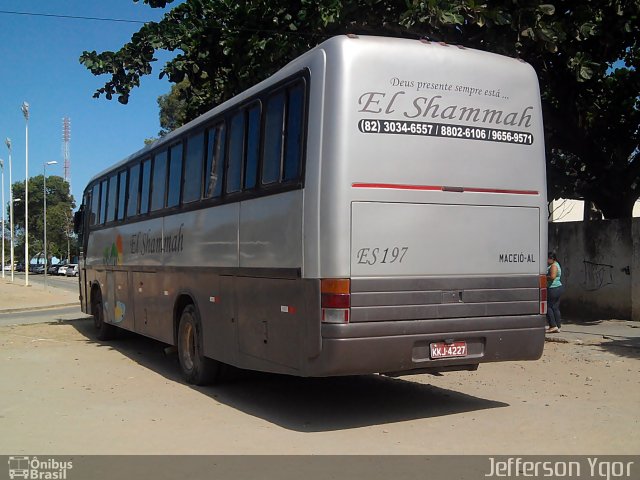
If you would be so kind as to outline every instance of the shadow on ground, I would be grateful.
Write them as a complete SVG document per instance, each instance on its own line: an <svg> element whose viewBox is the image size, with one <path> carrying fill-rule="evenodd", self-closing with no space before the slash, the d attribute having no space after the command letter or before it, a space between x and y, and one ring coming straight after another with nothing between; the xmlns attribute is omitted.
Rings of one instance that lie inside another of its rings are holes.
<svg viewBox="0 0 640 480"><path fill-rule="evenodd" d="M616 355L622 357L634 359L640 359L640 338L636 337L622 337L618 336L612 337L604 336L604 341L600 346L601 349L608 352Z"/></svg>
<svg viewBox="0 0 640 480"><path fill-rule="evenodd" d="M563 320L563 332L568 333L579 333L580 337L586 338L587 343L591 345L596 345L604 351L608 352L621 357L636 359L640 359L640 336L632 336L623 334L634 329L634 332L640 332L640 325L635 325L634 322L622 321L614 321L621 326L615 329L616 334L603 334L602 329L596 329L592 332L583 330L577 331L572 331L572 326L577 325L583 327L596 327L607 321L605 320L589 320L571 318Z"/></svg>
<svg viewBox="0 0 640 480"><path fill-rule="evenodd" d="M325 378L303 378L281 375L236 370L232 381L213 387L191 387L218 402L290 430L301 432L324 432L387 424L417 419L430 418L508 406L508 404L408 380L390 378L378 375ZM151 370L172 381L183 383L176 354L165 355L165 344L128 332L123 332L118 340L107 342L98 341L93 332L92 319L79 319L52 324L70 324L90 342L113 349Z"/></svg>

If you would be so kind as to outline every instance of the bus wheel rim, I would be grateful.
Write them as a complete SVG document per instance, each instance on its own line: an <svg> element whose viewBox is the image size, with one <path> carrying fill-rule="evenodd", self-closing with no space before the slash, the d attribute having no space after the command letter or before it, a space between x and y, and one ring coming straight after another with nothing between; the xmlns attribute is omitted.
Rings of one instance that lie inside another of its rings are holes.
<svg viewBox="0 0 640 480"><path fill-rule="evenodd" d="M194 368L194 362L196 353L195 350L194 331L193 326L191 322L187 322L184 328L182 339L182 355L183 363L186 369L190 371Z"/></svg>

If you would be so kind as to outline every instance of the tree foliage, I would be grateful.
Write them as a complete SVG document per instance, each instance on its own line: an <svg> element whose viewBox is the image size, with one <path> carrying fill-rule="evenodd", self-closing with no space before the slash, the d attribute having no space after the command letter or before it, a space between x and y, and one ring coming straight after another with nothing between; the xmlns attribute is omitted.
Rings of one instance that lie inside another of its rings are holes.
<svg viewBox="0 0 640 480"><path fill-rule="evenodd" d="M640 159L638 155L640 76L639 72L640 4L637 0L559 0L551 4L533 0L498 0L487 2L472 0L408 0L404 2L380 0L186 0L166 13L162 21L146 23L118 52L84 52L80 60L93 74L111 74L110 80L94 94L126 103L133 88L139 86L140 76L151 74L155 51L162 49L177 52L176 57L160 68L160 77L167 76L176 86L161 102L164 129L168 130L195 117L270 75L293 58L331 36L346 33L385 35L413 38L423 37L523 58L534 66L540 79L545 119L550 198L565 196L590 199L609 217L630 216L633 203L640 195ZM163 8L173 0L142 0L150 6Z"/></svg>
<svg viewBox="0 0 640 480"><path fill-rule="evenodd" d="M49 257L67 258L68 241L72 233L73 219L72 211L75 207L75 203L70 193L69 185L61 176L47 176L46 186L47 190L47 252ZM29 178L29 235L30 255L35 256L43 251L44 239L44 175ZM25 194L25 181L13 183L12 188L14 203L14 226L16 233L16 259L24 260L25 220L24 200Z"/></svg>
<svg viewBox="0 0 640 480"><path fill-rule="evenodd" d="M189 96L190 83L187 77L179 83L172 86L170 92L158 98L158 104L160 111L160 125L162 129L159 133L161 136L166 134L187 123L187 104L186 100Z"/></svg>

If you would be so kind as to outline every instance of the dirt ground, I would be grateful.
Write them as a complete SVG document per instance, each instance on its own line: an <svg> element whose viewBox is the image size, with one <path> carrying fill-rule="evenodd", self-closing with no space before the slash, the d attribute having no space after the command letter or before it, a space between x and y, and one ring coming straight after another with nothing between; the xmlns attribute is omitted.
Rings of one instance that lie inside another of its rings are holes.
<svg viewBox="0 0 640 480"><path fill-rule="evenodd" d="M228 385L204 388L188 386L181 381L176 356L164 354L164 344L133 335L105 344L93 338L89 320L64 323L0 327L0 454L11 454L259 454L638 454L640 450L640 353L639 349L548 343L541 361L481 365L477 372L453 372L440 377L422 375L392 379L376 375L327 379L304 379L246 372Z"/></svg>

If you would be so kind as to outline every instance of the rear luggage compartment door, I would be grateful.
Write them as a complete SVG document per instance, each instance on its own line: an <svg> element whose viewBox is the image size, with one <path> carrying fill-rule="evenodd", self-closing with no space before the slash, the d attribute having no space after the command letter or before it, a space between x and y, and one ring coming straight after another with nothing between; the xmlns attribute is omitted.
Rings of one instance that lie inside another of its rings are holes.
<svg viewBox="0 0 640 480"><path fill-rule="evenodd" d="M444 276L538 275L540 271L540 208L470 205L363 202L352 202L352 216L351 277Z"/></svg>

